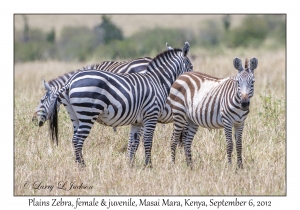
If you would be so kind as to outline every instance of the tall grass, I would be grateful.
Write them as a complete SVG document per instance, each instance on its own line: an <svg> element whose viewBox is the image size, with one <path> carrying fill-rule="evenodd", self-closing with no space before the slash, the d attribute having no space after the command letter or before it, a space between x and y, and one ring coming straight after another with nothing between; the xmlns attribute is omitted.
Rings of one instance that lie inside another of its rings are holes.
<svg viewBox="0 0 300 210"><path fill-rule="evenodd" d="M256 56L259 62L258 67L255 71L255 93L250 106L250 113L246 121L243 136L243 152L244 170L236 170L236 151L233 152L233 165L227 165L225 136L223 130L209 130L200 128L194 139L192 150L194 166L192 171L186 166L183 149L178 151L175 165L170 164L170 140L172 129L172 123L165 126L158 124L155 132L152 153L153 169L144 168L144 150L142 145L138 148L134 167L128 167L128 159L123 149L126 144L129 133L129 126L119 127L116 133L109 127L95 124L83 147L83 152L86 164L86 168L80 168L75 164L71 141L73 130L69 117L62 106L59 113L59 146L51 145L47 124L42 128L35 127L31 121L32 115L40 99L45 92L42 83L42 78L49 80L72 70L78 69L88 63L39 62L20 64L15 65L14 138L14 195L21 195L286 195L286 144L285 51L273 51L255 50L246 51L237 49L229 51L224 55L214 56L201 51L196 51L193 63L195 70L219 77L233 76L238 72L233 68L232 59L239 56L242 60ZM76 189L68 190L58 189L58 185L64 183L69 186L71 182L86 185L90 189ZM54 185L54 189L33 189L43 185Z"/></svg>

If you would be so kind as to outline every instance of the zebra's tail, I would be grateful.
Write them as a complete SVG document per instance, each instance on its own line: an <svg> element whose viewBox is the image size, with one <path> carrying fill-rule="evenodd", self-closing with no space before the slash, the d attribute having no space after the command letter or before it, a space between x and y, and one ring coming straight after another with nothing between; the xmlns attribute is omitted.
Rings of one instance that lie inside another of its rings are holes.
<svg viewBox="0 0 300 210"><path fill-rule="evenodd" d="M58 100L60 100L59 95L63 92L64 92L69 89L70 85L70 83L68 80L67 84L66 84L60 89L58 91L53 99L54 101L52 105L49 109L52 109L50 110L49 110L51 114L50 113L49 120L49 130L51 139L53 143L55 142L58 147L58 113L57 106Z"/></svg>
<svg viewBox="0 0 300 210"><path fill-rule="evenodd" d="M50 110L51 112L49 119L49 131L51 139L53 143L55 142L58 147L58 115L57 106L58 96L54 98L54 102L52 107L50 108L53 110Z"/></svg>

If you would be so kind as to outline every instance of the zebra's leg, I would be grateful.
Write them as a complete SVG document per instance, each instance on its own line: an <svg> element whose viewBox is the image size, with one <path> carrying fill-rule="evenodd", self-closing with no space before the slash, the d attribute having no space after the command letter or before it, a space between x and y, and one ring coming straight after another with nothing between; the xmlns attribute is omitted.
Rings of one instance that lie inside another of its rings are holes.
<svg viewBox="0 0 300 210"><path fill-rule="evenodd" d="M183 123L180 121L174 120L173 131L171 139L171 160L174 164L175 163L176 149L176 148L179 143L179 141L182 135L184 129L185 123Z"/></svg>
<svg viewBox="0 0 300 210"><path fill-rule="evenodd" d="M140 133L140 137L142 138L139 140L143 142L143 138L144 128L145 127L141 126ZM137 146L138 148L138 145Z"/></svg>
<svg viewBox="0 0 300 210"><path fill-rule="evenodd" d="M232 125L229 123L224 121L223 124L224 122L224 128L226 139L227 148L225 149L227 149L227 153L228 163L231 164L232 162L232 158L231 160L232 156L233 145L232 138Z"/></svg>
<svg viewBox="0 0 300 210"><path fill-rule="evenodd" d="M199 126L194 123L190 121L186 124L186 129L188 129L188 131L186 131L186 136L183 140L183 144L185 153L187 166L190 166L192 169L192 154L191 147L193 140L194 137L197 131Z"/></svg>
<svg viewBox="0 0 300 210"><path fill-rule="evenodd" d="M67 111L70 117L71 121L73 125L73 136L72 140L73 148L75 155L75 161L83 166L84 166L84 161L82 162L83 159L82 156L78 150L77 143L78 143L78 139L77 135L78 135L79 124L79 120L75 112L72 107L72 106L65 104L64 104Z"/></svg>
<svg viewBox="0 0 300 210"><path fill-rule="evenodd" d="M236 143L237 159L237 163L239 168L243 169L242 156L242 136L244 125L244 123L240 124L242 125L235 126L235 137Z"/></svg>
<svg viewBox="0 0 300 210"><path fill-rule="evenodd" d="M63 103L67 112L68 112L70 119L73 125L73 134L75 134L79 127L79 121L77 116L75 112L71 106L69 106L71 105L67 103ZM65 96L66 99L63 100L65 100L69 99L67 98L69 97Z"/></svg>
<svg viewBox="0 0 300 210"><path fill-rule="evenodd" d="M92 117L94 118L90 119L79 120L79 125L78 129L74 133L72 141L75 155L75 159L76 163L80 164L81 166L85 166L84 159L82 154L82 150L85 139L87 138L94 123L97 118L98 117Z"/></svg>
<svg viewBox="0 0 300 210"><path fill-rule="evenodd" d="M130 161L130 164L133 165L133 161L134 159L135 153L139 145L140 134L141 126L142 125L131 125L130 132L130 134L128 143L128 147L127 149Z"/></svg>
<svg viewBox="0 0 300 210"><path fill-rule="evenodd" d="M185 138L187 137L189 128L188 127L188 122L186 122L186 123L183 130L180 135L178 147L183 147L183 143Z"/></svg>
<svg viewBox="0 0 300 210"><path fill-rule="evenodd" d="M151 154L152 146L153 136L157 121L157 119L153 121L152 119L150 122L150 120L145 123L144 122L143 129L143 135L145 154L145 166L149 166L150 168L152 167Z"/></svg>

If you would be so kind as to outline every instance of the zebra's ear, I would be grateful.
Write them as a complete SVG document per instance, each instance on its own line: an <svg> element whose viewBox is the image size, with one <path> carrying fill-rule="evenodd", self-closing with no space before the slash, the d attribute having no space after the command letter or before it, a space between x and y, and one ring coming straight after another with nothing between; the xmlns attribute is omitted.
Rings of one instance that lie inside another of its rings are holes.
<svg viewBox="0 0 300 210"><path fill-rule="evenodd" d="M50 91L51 89L50 85L43 79L43 83L44 83L45 90Z"/></svg>
<svg viewBox="0 0 300 210"><path fill-rule="evenodd" d="M188 53L190 48L190 44L187 42L185 42L185 46L184 44L182 51L183 49L183 55L186 56L187 56Z"/></svg>
<svg viewBox="0 0 300 210"><path fill-rule="evenodd" d="M166 45L167 50L173 50L173 49L167 42Z"/></svg>
<svg viewBox="0 0 300 210"><path fill-rule="evenodd" d="M234 66L239 72L243 70L242 62L241 59L240 59L236 57L235 59L234 57L233 64Z"/></svg>
<svg viewBox="0 0 300 210"><path fill-rule="evenodd" d="M253 73L254 69L256 69L258 64L258 59L254 57L250 60L250 69Z"/></svg>

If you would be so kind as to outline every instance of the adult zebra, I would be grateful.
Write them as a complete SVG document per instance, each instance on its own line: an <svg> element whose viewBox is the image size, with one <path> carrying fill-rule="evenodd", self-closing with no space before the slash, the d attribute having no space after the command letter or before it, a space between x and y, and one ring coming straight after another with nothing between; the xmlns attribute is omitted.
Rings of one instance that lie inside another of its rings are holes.
<svg viewBox="0 0 300 210"><path fill-rule="evenodd" d="M187 165L192 166L191 147L193 138L197 131L199 126L206 128L213 129L224 128L226 138L228 163L231 163L231 156L233 147L232 138L232 126L235 130L234 134L236 141L236 146L238 167L243 168L242 157L242 133L245 120L249 112L250 99L254 93L254 70L258 64L257 58L252 58L249 63L247 58L245 62L245 69L242 65L242 62L238 57L233 60L234 67L238 70L238 74L234 77L230 77L221 79L197 72L191 72L181 75L173 84L170 91L169 98L171 104L174 122L174 126L171 143L171 159L175 163L175 156L176 146L179 140L179 136L184 130L184 136L183 141ZM188 125L185 129L186 121Z"/></svg>
<svg viewBox="0 0 300 210"><path fill-rule="evenodd" d="M147 57L142 57L144 58L139 58L128 61L105 61L99 64L89 65L78 70L72 71L65 74L57 78L50 80L47 84L44 80L44 84L49 90L50 86L57 90L63 87L66 82L67 82L69 78L79 71L83 71L93 69L107 71L114 73L140 73L142 74L147 72L147 66L152 59L153 58ZM159 119L160 119L159 123L169 123L173 121L169 104L168 104L166 108ZM58 109L59 112L59 107L61 103L65 105L64 106L69 114L68 102L65 99L65 93L63 92L60 97L61 101L60 99L57 103ZM35 122L37 121L37 113L35 112L32 120ZM166 45L167 50L174 50L167 42ZM72 115L70 115L72 122L73 120ZM116 127L113 127L114 131L116 131ZM73 129L76 130L76 128Z"/></svg>
<svg viewBox="0 0 300 210"><path fill-rule="evenodd" d="M48 83L44 81L44 84L47 89L50 89L50 85L53 90L58 90L63 87L68 80L76 73L80 71L84 71L92 69L97 70L109 71L115 73L146 73L147 71L147 66L152 59L153 58L147 57L142 57L144 58L139 58L128 61L105 61L99 64L97 64L89 65L78 70L72 71L65 74L49 81ZM69 104L67 100L66 102L66 97L65 92L62 92L60 96L60 100L58 100L57 105L58 110L61 103L62 103L65 107L70 116L72 122L77 117L73 118L72 111L69 110ZM38 113L36 112L35 111L33 118L32 117L33 122L37 122L37 117ZM75 131L78 128L74 128ZM115 131L115 126L114 129Z"/></svg>
<svg viewBox="0 0 300 210"><path fill-rule="evenodd" d="M74 133L72 141L76 159L75 161L84 165L84 160L82 154L82 148L84 141L88 135L95 121L110 126L116 126L131 125L131 130L129 139L130 145L130 162L132 163L135 152L135 146L139 136L141 125L144 129L143 135L144 139L145 157L145 165L151 165L151 153L153 133L157 122L158 117L164 108L171 86L178 76L183 73L188 71L192 71L193 67L187 55L189 51L190 46L187 41L182 49L168 50L156 56L149 64L147 68L147 73L143 74L114 74L110 72L95 70L80 71L72 76L61 90L54 90L46 84L47 92L42 99L36 113L37 113L35 118L41 127L48 118L53 137L57 138L57 101L60 100L60 93L65 92L66 100L73 112L72 115L76 120L72 121L74 128Z"/></svg>

